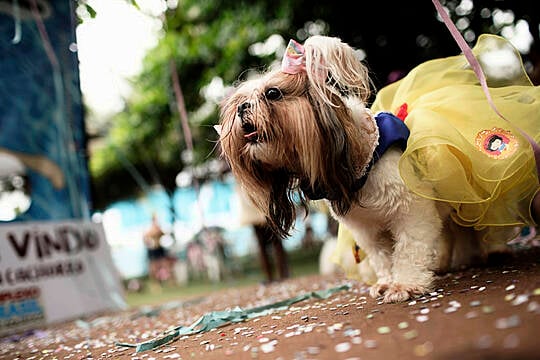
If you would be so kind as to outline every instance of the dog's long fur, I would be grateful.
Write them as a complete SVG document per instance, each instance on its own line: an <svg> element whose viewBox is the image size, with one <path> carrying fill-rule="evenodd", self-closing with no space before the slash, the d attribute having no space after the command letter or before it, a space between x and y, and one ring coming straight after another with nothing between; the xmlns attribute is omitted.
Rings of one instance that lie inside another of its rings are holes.
<svg viewBox="0 0 540 360"><path fill-rule="evenodd" d="M451 255L463 247L456 245L449 229L454 228L461 233L462 242L467 243L475 234L470 230L459 228L449 220L449 208L418 196L408 190L399 174L397 164L402 151L393 147L370 169L366 184L357 192L354 185L366 171L378 142L378 130L373 117L365 105L371 89L367 68L356 57L352 48L337 38L314 36L305 41L305 71L292 75L275 70L241 84L222 105L220 142L223 155L227 159L236 178L254 203L266 216L270 224L280 235L285 236L293 225L296 217L294 194L297 190L302 204L306 205L314 193L324 194L337 220L351 230L357 243L365 252L370 265L379 279L371 290L372 297L383 296L386 302L402 301L430 290L435 270L446 270L469 262L476 252L469 249L462 251L459 261Z"/></svg>

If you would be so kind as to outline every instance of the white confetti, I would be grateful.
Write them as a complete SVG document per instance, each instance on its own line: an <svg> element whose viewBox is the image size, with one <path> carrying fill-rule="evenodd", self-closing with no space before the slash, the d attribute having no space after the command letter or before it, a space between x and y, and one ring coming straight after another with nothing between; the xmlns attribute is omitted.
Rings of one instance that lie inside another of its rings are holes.
<svg viewBox="0 0 540 360"><path fill-rule="evenodd" d="M377 347L377 343L376 340L365 340L364 345L367 348L372 349Z"/></svg>
<svg viewBox="0 0 540 360"><path fill-rule="evenodd" d="M503 341L503 347L507 349L513 349L518 347L520 343L520 341L519 337L515 334L510 334L506 336Z"/></svg>
<svg viewBox="0 0 540 360"><path fill-rule="evenodd" d="M540 310L540 303L539 305L536 301L532 301L528 303L527 307L527 311L530 312L536 312Z"/></svg>
<svg viewBox="0 0 540 360"><path fill-rule="evenodd" d="M501 318L497 319L495 323L495 327L498 329L506 329L515 327L519 326L521 322L519 316L515 315L505 318Z"/></svg>
<svg viewBox="0 0 540 360"><path fill-rule="evenodd" d="M351 348L351 344L348 342L342 342L344 343L339 343L335 345L335 351L341 353L349 351Z"/></svg>
<svg viewBox="0 0 540 360"><path fill-rule="evenodd" d="M477 348L482 349L487 349L491 347L493 343L493 338L489 335L483 335L477 340L476 344Z"/></svg>
<svg viewBox="0 0 540 360"><path fill-rule="evenodd" d="M270 342L262 344L260 347L262 352L265 353L269 353L274 351L275 350L275 346L277 343L277 341L275 340Z"/></svg>
<svg viewBox="0 0 540 360"><path fill-rule="evenodd" d="M470 319L478 317L478 313L475 311L470 311L465 314L465 318L468 319Z"/></svg>
<svg viewBox="0 0 540 360"><path fill-rule="evenodd" d="M519 295L512 301L512 305L517 306L522 304L528 301L529 299L528 295L522 294L523 295Z"/></svg>
<svg viewBox="0 0 540 360"><path fill-rule="evenodd" d="M360 335L361 332L360 329L348 329L344 331L344 335L350 337L354 337Z"/></svg>

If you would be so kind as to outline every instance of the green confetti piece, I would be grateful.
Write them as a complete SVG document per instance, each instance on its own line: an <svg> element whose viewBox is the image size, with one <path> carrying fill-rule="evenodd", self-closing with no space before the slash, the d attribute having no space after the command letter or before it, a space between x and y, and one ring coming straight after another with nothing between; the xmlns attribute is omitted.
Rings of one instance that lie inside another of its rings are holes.
<svg viewBox="0 0 540 360"><path fill-rule="evenodd" d="M382 326L377 329L377 332L380 334L389 334L391 330L390 329L388 326Z"/></svg>
<svg viewBox="0 0 540 360"><path fill-rule="evenodd" d="M482 307L482 312L486 314L491 313L493 313L495 310L496 309L492 306L487 305Z"/></svg>
<svg viewBox="0 0 540 360"><path fill-rule="evenodd" d="M538 296L540 296L540 288L537 288L533 290L533 295Z"/></svg>
<svg viewBox="0 0 540 360"><path fill-rule="evenodd" d="M411 330L404 333L403 336L406 340L410 340L416 338L418 336L418 332L415 330Z"/></svg>
<svg viewBox="0 0 540 360"><path fill-rule="evenodd" d="M202 316L190 326L180 326L172 329L160 336L151 340L135 344L127 343L116 343L117 346L135 348L136 353L158 348L163 345L175 340L181 336L202 333L232 323L242 322L246 320L266 315L276 310L283 310L295 303L312 298L319 299L325 299L337 292L350 289L351 285L347 284L341 286L324 290L311 292L299 295L295 297L266 305L244 310L238 307L228 311L216 311L208 313Z"/></svg>

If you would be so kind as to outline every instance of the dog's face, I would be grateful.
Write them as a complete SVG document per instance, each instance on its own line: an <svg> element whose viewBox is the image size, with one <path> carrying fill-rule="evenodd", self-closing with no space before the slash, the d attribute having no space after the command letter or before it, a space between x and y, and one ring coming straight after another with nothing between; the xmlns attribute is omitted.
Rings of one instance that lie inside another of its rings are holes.
<svg viewBox="0 0 540 360"><path fill-rule="evenodd" d="M306 40L303 69L292 75L276 69L257 78L242 83L222 105L220 139L221 149L237 180L257 207L264 213L274 229L282 235L286 235L296 218L293 193L297 190L304 205L319 194L331 201L335 211L345 213L356 199L356 194L350 190L369 162L378 137L373 119L363 106L369 92L369 82L366 69L354 55L354 50L337 39L317 36Z"/></svg>

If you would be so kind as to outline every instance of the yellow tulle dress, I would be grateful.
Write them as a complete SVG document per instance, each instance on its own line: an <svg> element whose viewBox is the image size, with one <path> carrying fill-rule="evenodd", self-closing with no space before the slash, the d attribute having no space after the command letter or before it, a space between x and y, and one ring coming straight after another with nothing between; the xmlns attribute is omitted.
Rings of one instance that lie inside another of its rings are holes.
<svg viewBox="0 0 540 360"><path fill-rule="evenodd" d="M380 90L372 106L372 112L389 111L403 118L411 132L406 149L399 163L400 174L411 191L423 197L449 203L455 211L452 215L454 221L463 226L473 227L484 232L487 242L509 228L534 224L530 211L531 200L540 188L532 149L523 132L532 137L536 142L540 142L540 87L533 86L524 69L519 52L504 38L492 35L481 35L472 51L481 65L486 76L490 94L497 109L506 119L501 118L491 107L476 75L463 55L427 61L414 68L406 77ZM353 257L354 242L348 230L340 225L337 252L334 257L348 253Z"/></svg>

